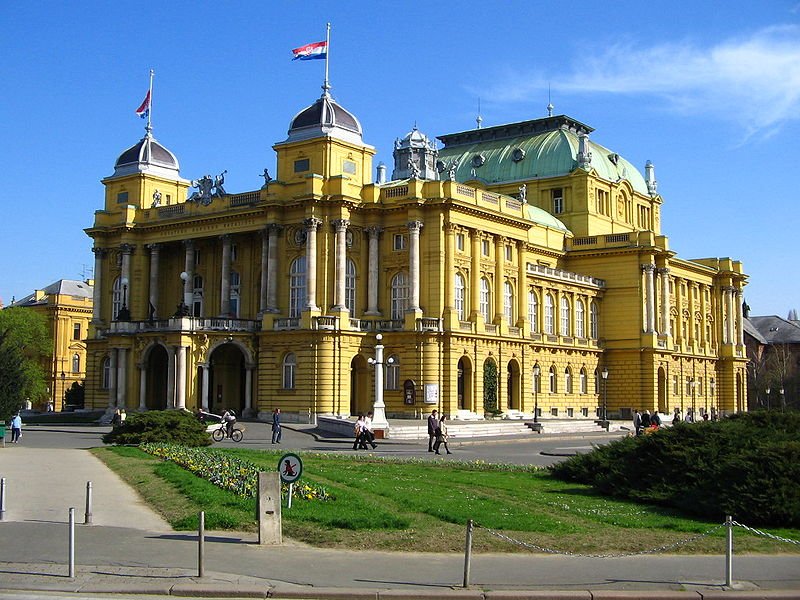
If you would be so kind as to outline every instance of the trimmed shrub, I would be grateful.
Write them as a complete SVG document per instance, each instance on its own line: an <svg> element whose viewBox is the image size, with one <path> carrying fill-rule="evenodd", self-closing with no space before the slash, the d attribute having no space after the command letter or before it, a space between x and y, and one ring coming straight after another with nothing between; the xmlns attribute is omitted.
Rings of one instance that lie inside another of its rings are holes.
<svg viewBox="0 0 800 600"><path fill-rule="evenodd" d="M142 413L129 415L122 425L116 427L102 438L103 442L107 444L126 445L137 445L145 443L168 443L186 446L207 446L212 443L210 435L206 432L206 425L202 423L190 412L181 410L170 410L166 411L150 411Z"/></svg>
<svg viewBox="0 0 800 600"><path fill-rule="evenodd" d="M623 439L595 449L590 453L573 457L549 468L553 475L560 479L588 484L604 494L665 505L707 518L720 519L729 514L739 520L751 525L800 526L800 413L767 411L736 414L719 422L683 423L644 436Z"/></svg>

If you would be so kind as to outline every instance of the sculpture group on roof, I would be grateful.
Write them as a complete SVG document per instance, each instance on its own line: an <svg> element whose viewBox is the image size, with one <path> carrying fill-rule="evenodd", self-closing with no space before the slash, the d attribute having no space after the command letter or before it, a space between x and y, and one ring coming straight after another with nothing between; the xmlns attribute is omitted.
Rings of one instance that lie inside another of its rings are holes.
<svg viewBox="0 0 800 600"><path fill-rule="evenodd" d="M222 198L226 193L223 187L224 181L224 175L228 172L225 169L221 174L213 178L208 174L197 180L191 182L192 187L199 188L188 197L186 202L196 202L205 206L209 205L215 197Z"/></svg>

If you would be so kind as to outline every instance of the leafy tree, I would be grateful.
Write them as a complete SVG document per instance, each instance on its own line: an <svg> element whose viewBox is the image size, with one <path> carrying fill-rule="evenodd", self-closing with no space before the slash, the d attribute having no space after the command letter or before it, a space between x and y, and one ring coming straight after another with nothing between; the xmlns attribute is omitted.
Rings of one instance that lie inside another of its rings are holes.
<svg viewBox="0 0 800 600"><path fill-rule="evenodd" d="M74 406L78 408L84 408L84 384L75 381L70 388L65 393L65 405Z"/></svg>
<svg viewBox="0 0 800 600"><path fill-rule="evenodd" d="M23 357L18 347L10 341L8 332L0 332L0 420L7 420L22 407L25 399L24 386L25 375L22 367Z"/></svg>
<svg viewBox="0 0 800 600"><path fill-rule="evenodd" d="M484 364L484 409L487 411L492 412L497 410L497 367L494 361L490 359L487 359Z"/></svg>
<svg viewBox="0 0 800 600"><path fill-rule="evenodd" d="M52 353L52 343L47 328L45 316L23 307L11 307L0 311L0 335L4 336L5 342L8 346L13 347L21 370L20 380L23 401L29 399L34 402L44 401L47 397L47 388L45 371L42 365L49 360ZM0 378L9 376L6 372L1 371Z"/></svg>

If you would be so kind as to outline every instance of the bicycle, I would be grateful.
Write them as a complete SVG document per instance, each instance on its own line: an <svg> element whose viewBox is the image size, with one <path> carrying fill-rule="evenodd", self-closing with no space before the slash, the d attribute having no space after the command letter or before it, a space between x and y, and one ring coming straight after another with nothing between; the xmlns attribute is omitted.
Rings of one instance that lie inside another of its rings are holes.
<svg viewBox="0 0 800 600"><path fill-rule="evenodd" d="M227 437L227 428L225 423L221 423L219 427L213 430L211 435L213 440L216 442L220 442ZM234 442L240 442L243 438L243 430L234 426L232 431L230 437Z"/></svg>

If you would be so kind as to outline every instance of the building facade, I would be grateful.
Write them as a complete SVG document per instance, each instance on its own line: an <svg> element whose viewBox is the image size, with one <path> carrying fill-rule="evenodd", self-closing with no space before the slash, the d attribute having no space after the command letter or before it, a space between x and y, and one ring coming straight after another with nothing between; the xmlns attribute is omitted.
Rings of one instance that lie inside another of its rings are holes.
<svg viewBox="0 0 800 600"><path fill-rule="evenodd" d="M86 376L87 353L86 338L89 332L89 325L92 318L93 280L81 281L61 279L13 303L9 307L24 307L42 314L46 320L48 331L53 343L52 354L42 366L48 377L48 406L41 406L37 408L59 411L63 409L66 392L76 383L83 384Z"/></svg>
<svg viewBox="0 0 800 600"><path fill-rule="evenodd" d="M277 405L288 420L313 421L317 415L347 416L371 409L377 376L388 416L414 418L435 407L454 418L483 418L487 411L518 417L543 416L595 419L604 414L625 416L634 408L671 412L673 407L736 411L745 409L746 383L740 295L747 279L739 262L729 259L678 259L660 230L660 207L652 164L644 177L622 157L589 140L590 128L564 115L442 136L443 148L416 129L395 142L391 181L381 164L372 178L375 149L364 142L359 120L332 99L326 89L321 98L292 118L287 138L276 144L277 174L257 190L229 195L224 189L224 173L191 181L181 178L177 158L150 134L119 156L113 174L105 179L105 204L86 233L93 239L96 264L93 324L88 349L87 402L95 407L235 409L265 419ZM386 357L375 367L377 333Z"/></svg>

